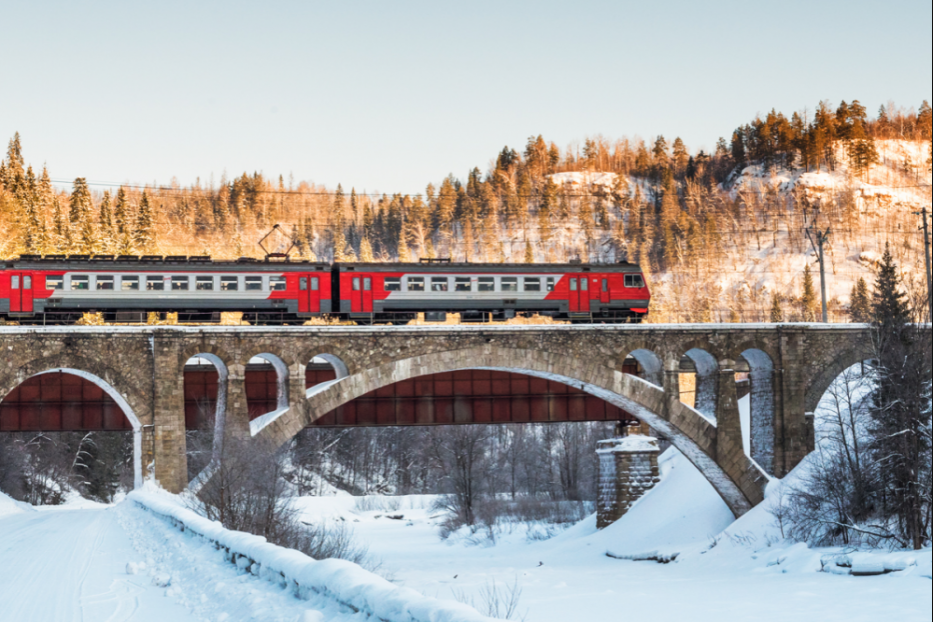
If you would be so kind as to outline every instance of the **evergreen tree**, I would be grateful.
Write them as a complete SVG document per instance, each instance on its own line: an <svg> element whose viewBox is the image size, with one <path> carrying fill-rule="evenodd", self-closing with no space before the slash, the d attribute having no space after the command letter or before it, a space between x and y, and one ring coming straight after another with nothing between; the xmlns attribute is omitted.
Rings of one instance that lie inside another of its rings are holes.
<svg viewBox="0 0 933 622"><path fill-rule="evenodd" d="M70 202L69 221L72 229L77 229L80 233L77 249L80 253L91 254L95 252L97 243L97 236L91 214L93 204L89 188L85 179L79 178L75 180Z"/></svg>
<svg viewBox="0 0 933 622"><path fill-rule="evenodd" d="M776 293L772 295L772 304L770 314L770 323L784 323L784 315L781 298Z"/></svg>
<svg viewBox="0 0 933 622"><path fill-rule="evenodd" d="M807 264L804 272L803 293L801 299L801 310L804 322L809 322L816 321L818 301L811 269L809 264Z"/></svg>
<svg viewBox="0 0 933 622"><path fill-rule="evenodd" d="M143 254L151 252L155 242L154 233L154 228L153 211L147 191L144 190L140 203L134 235L134 244Z"/></svg>
<svg viewBox="0 0 933 622"><path fill-rule="evenodd" d="M106 252L110 252L115 245L112 204L110 192L105 191L99 210L100 235L101 241L101 248Z"/></svg>
<svg viewBox="0 0 933 622"><path fill-rule="evenodd" d="M114 211L114 224L116 236L122 236L126 234L128 230L133 229L129 225L130 221L130 217L128 212L129 206L125 190L122 186L118 191Z"/></svg>
<svg viewBox="0 0 933 622"><path fill-rule="evenodd" d="M909 322L909 310L906 293L902 291L897 265L894 260L888 243L876 278L872 307L872 321L883 330L893 326L903 326Z"/></svg>
<svg viewBox="0 0 933 622"><path fill-rule="evenodd" d="M867 283L864 278L859 278L858 282L853 288L851 295L851 299L849 312L850 318L853 323L870 323L872 320L872 303L869 295Z"/></svg>
<svg viewBox="0 0 933 622"><path fill-rule="evenodd" d="M678 175L682 174L686 171L690 158L684 143L680 137L677 137L674 142L673 147L673 164Z"/></svg>
<svg viewBox="0 0 933 622"><path fill-rule="evenodd" d="M364 263L374 263L375 261L372 245L368 237L363 237L360 246L360 261Z"/></svg>

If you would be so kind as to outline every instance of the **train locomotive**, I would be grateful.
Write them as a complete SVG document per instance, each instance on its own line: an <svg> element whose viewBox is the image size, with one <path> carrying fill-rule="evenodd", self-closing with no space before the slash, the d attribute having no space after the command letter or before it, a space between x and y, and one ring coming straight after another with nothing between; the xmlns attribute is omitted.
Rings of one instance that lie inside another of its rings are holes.
<svg viewBox="0 0 933 622"><path fill-rule="evenodd" d="M416 264L380 264L258 260L216 261L208 257L161 256L26 256L0 264L0 317L26 325L67 325L77 323L85 313L102 313L105 321L119 323L145 323L150 313L177 313L180 323L218 323L223 312L241 312L244 320L256 325L298 325L323 316L367 324L406 324L422 313L427 321L445 322L448 314L459 314L462 322L505 321L519 316L538 315L579 323L622 323L642 321L649 312L650 292L641 269L635 264L460 264L434 260Z"/></svg>

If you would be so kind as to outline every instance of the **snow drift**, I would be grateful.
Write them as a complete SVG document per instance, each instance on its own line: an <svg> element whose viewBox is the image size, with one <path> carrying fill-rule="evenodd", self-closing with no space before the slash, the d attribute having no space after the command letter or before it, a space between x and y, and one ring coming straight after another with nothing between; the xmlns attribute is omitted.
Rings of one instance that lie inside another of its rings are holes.
<svg viewBox="0 0 933 622"><path fill-rule="evenodd" d="M354 564L340 560L317 561L301 553L270 544L264 538L223 528L220 524L206 519L183 507L172 496L152 490L131 492L128 499L160 518L169 522L182 531L192 533L224 550L227 559L241 570L291 590L296 597L306 599L313 595L322 595L356 611L385 622L492 622L491 618L485 617L466 605L444 602L424 596L412 590L397 587Z"/></svg>

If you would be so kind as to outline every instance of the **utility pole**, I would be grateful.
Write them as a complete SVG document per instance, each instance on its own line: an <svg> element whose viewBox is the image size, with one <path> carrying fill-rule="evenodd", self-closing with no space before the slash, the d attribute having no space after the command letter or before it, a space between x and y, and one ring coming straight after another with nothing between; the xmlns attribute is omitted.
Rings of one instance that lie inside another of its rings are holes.
<svg viewBox="0 0 933 622"><path fill-rule="evenodd" d="M816 229L811 225L806 230L807 236L815 250L818 250L820 269L822 304L822 323L828 323L828 310L826 278L824 255L824 247L826 243L831 235L831 229L829 228L824 232Z"/></svg>
<svg viewBox="0 0 933 622"><path fill-rule="evenodd" d="M928 220L928 213L926 207L920 212L914 214L922 217L922 229L924 233L924 257L925 261L928 290L928 318L933 318L933 273L931 273L930 240L930 234Z"/></svg>

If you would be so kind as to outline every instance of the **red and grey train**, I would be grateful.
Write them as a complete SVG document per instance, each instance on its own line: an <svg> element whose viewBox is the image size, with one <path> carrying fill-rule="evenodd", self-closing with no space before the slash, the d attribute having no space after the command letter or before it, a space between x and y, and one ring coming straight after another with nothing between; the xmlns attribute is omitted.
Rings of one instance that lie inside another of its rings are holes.
<svg viewBox="0 0 933 622"><path fill-rule="evenodd" d="M536 314L575 322L638 323L649 314L650 293L640 268L634 264L598 265L458 264L437 262L417 264L343 264L245 259L218 262L207 257L26 256L0 264L0 317L26 324L72 325L86 313L102 313L106 321L132 323L145 322L149 313L178 313L180 322L218 323L222 312L242 312L246 321L260 325L301 324L314 317L330 316L359 322L405 324L423 312L428 321L444 321L447 314L458 313L464 322L502 321L521 315Z"/></svg>

